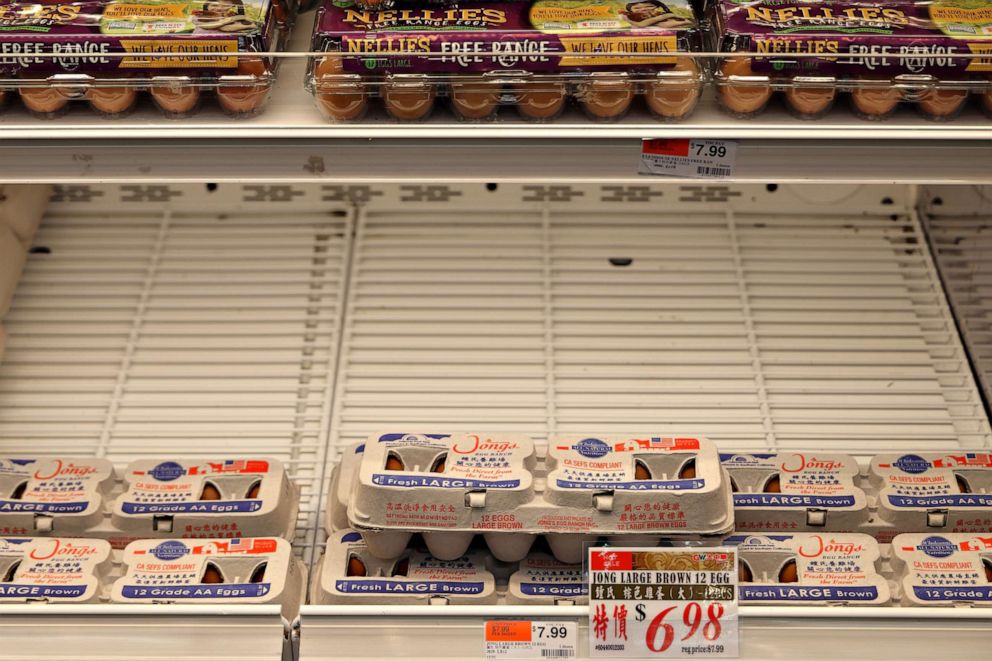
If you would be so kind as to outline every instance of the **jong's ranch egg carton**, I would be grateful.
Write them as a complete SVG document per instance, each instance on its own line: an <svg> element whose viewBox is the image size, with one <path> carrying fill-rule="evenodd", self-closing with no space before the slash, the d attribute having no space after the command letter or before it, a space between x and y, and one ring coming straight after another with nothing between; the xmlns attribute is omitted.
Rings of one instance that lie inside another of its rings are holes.
<svg viewBox="0 0 992 661"><path fill-rule="evenodd" d="M899 534L892 542L891 564L896 581L896 595L903 605L914 606L975 606L992 607L992 530L986 530L985 534L931 533Z"/></svg>
<svg viewBox="0 0 992 661"><path fill-rule="evenodd" d="M107 541L92 539L76 539L53 537L0 537L0 603L48 602L53 603L95 603L107 600L107 585L114 568L111 546Z"/></svg>
<svg viewBox="0 0 992 661"><path fill-rule="evenodd" d="M724 544L737 546L739 553L739 598L742 603L774 605L882 605L890 602L889 582L881 575L881 556L878 543L870 536L858 533L798 533L790 535L736 535L725 539Z"/></svg>
<svg viewBox="0 0 992 661"><path fill-rule="evenodd" d="M118 473L108 460L95 458L0 459L0 535L49 535L69 537L90 537L109 540L114 548L122 548L135 539L174 537L197 538L233 538L276 535L291 538L295 531L299 494L280 461L272 459L168 460L138 459Z"/></svg>
<svg viewBox="0 0 992 661"><path fill-rule="evenodd" d="M348 524L362 533L371 553L383 559L394 559L408 546L412 533L421 533L431 553L442 560L463 556L476 534L482 534L496 559L512 563L524 559L538 535L544 535L555 557L564 562L580 562L586 547L606 536L612 543L651 544L663 537L694 539L722 536L734 528L730 486L713 444L697 437L560 436L550 439L546 455L537 451L531 439L519 434L449 434L385 433L372 435L364 445L345 452L335 487L340 504L346 504ZM331 508L327 527L341 523L342 516Z"/></svg>
<svg viewBox="0 0 992 661"><path fill-rule="evenodd" d="M483 548L471 550L460 557L448 560L437 559L415 543L394 559L384 560L373 555L359 532L346 528L331 534L325 554L318 565L318 580L314 581L311 590L311 602L319 604L410 604L433 605L460 604L497 604L566 605L586 603L588 594L581 564L564 564L545 553L534 553L518 563L501 563Z"/></svg>
<svg viewBox="0 0 992 661"><path fill-rule="evenodd" d="M213 604L280 604L285 621L293 622L305 597L306 571L302 562L294 556L290 542L276 536L232 539L153 539L133 541L122 553L123 576L114 583L109 597L112 603Z"/></svg>

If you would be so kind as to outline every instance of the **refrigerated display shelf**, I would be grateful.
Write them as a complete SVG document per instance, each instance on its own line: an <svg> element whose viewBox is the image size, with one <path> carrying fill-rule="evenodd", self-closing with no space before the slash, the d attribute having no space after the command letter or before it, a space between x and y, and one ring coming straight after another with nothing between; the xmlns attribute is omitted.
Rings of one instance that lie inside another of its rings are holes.
<svg viewBox="0 0 992 661"><path fill-rule="evenodd" d="M668 185L473 185L161 184L58 186L8 317L8 352L0 369L0 448L4 452L99 454L120 462L142 456L258 453L276 456L288 463L305 491L296 547L311 562L320 555L329 467L345 445L381 428L495 428L528 432L541 441L554 433L660 429L708 434L724 448L763 450L826 448L863 455L890 449L990 448L990 427L915 213L915 191L908 186ZM254 638L283 630L272 609L66 607L0 606L0 638L13 659L273 659L282 640L253 645ZM911 652L939 649L974 659L992 610L948 609L745 609L744 656L771 658L823 650L822 657L889 642ZM301 658L478 658L483 612L443 607L419 609L304 606ZM534 615L585 618L584 609L532 609ZM70 650L39 644L41 629L72 642Z"/></svg>

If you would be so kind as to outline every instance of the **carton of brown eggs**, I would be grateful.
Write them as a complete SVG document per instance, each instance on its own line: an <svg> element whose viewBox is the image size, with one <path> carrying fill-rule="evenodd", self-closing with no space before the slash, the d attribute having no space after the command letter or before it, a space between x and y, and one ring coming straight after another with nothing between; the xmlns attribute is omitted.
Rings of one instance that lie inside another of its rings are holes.
<svg viewBox="0 0 992 661"><path fill-rule="evenodd" d="M849 455L821 453L797 453L771 454L720 454L721 462L729 474L733 492L736 531L805 531L809 530L852 531L868 521L870 514L867 495L857 484L860 471L857 461Z"/></svg>
<svg viewBox="0 0 992 661"><path fill-rule="evenodd" d="M92 539L73 539L54 537L27 537L23 538L0 538L0 603L34 602L65 603L92 603L100 601L104 596L104 584L112 568L111 549L109 542Z"/></svg>
<svg viewBox="0 0 992 661"><path fill-rule="evenodd" d="M516 571L510 576L506 596L506 602L512 604L557 605L571 605L588 603L588 584L581 564L568 564L560 562L551 555L535 552L520 562Z"/></svg>
<svg viewBox="0 0 992 661"><path fill-rule="evenodd" d="M321 604L347 603L382 604L491 604L497 601L495 578L487 567L485 553L470 552L460 557L448 560L440 560L423 551L405 550L394 559L384 560L371 553L360 533L348 529L334 532L328 541L326 552L319 564L318 579L312 586L311 602Z"/></svg>
<svg viewBox="0 0 992 661"><path fill-rule="evenodd" d="M831 604L878 605L890 602L890 591L886 579L879 573L880 551L877 542L868 535L856 533L799 533L792 535L737 535L726 538L723 543L737 546L739 554L739 598L742 603L777 605L826 605Z"/></svg>
<svg viewBox="0 0 992 661"><path fill-rule="evenodd" d="M869 480L877 495L875 503L880 524L890 527L891 533L938 530L950 532L983 533L992 530L992 453L985 451L971 452L962 451L954 453L913 453L876 455L871 462Z"/></svg>
<svg viewBox="0 0 992 661"><path fill-rule="evenodd" d="M103 523L109 506L109 501L114 485L114 467L108 460L96 458L0 458L0 535L36 535L83 536Z"/></svg>
<svg viewBox="0 0 992 661"><path fill-rule="evenodd" d="M414 532L421 532L430 552L439 559L454 559L464 554L476 534L482 534L496 559L515 563L526 556L537 535L545 535L553 555L562 562L580 563L585 547L605 536L614 543L651 543L661 537L694 538L723 535L734 527L730 486L713 445L702 438L650 436L552 437L546 454L538 453L531 439L519 434L449 434L385 433L372 435L357 454L346 450L348 465L342 464L338 482L339 499L350 483L346 515L352 527L362 532L371 553L383 559L393 559L406 548ZM335 514L331 511L329 525L334 526ZM355 471L350 478L345 472L350 466Z"/></svg>
<svg viewBox="0 0 992 661"><path fill-rule="evenodd" d="M897 581L896 593L902 604L914 606L992 606L992 532L987 530L985 534L935 533L900 534L893 539L891 564Z"/></svg>
<svg viewBox="0 0 992 661"><path fill-rule="evenodd" d="M289 542L276 536L232 539L158 539L140 540L130 543L123 552L124 574L113 585L110 596L111 603L279 604L287 623L294 619L304 598L306 579L304 564L294 556Z"/></svg>

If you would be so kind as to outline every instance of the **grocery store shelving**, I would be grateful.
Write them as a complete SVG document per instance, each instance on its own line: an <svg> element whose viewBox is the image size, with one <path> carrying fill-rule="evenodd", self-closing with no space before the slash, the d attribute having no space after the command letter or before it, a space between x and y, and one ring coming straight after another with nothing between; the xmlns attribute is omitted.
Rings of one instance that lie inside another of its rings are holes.
<svg viewBox="0 0 992 661"><path fill-rule="evenodd" d="M395 123L379 113L355 124L332 124L325 122L302 85L313 14L302 14L293 34L291 56L283 57L270 106L256 118L232 119L212 107L187 120L165 120L148 102L126 118L105 120L81 106L58 120L37 120L14 103L0 114L0 181L16 182L307 181L387 182L434 179L460 182L530 180L571 182L636 180L641 139L661 137L740 139L735 181L801 181L959 183L992 183L992 120L972 107L952 122L932 122L905 108L885 122L865 121L840 108L818 121L799 120L777 107L752 120L735 120L720 111L709 91L689 121L662 124L638 109L617 123L593 123L575 110L551 123L536 124L514 119L511 110L497 123L460 123L443 111L424 124Z"/></svg>

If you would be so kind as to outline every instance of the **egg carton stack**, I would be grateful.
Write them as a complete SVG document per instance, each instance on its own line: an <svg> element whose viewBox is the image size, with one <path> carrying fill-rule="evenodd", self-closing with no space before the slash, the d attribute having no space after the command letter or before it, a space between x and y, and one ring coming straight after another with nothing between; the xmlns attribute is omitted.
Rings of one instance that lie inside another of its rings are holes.
<svg viewBox="0 0 992 661"><path fill-rule="evenodd" d="M118 473L105 458L0 458L0 535L87 538L105 540L118 550L135 540L151 538L238 538L256 536L280 536L291 539L295 532L299 495L298 488L288 477L282 464L278 460L255 458L211 461L159 460L137 460Z"/></svg>
<svg viewBox="0 0 992 661"><path fill-rule="evenodd" d="M35 233L41 221L51 190L51 186L39 185L0 185L0 361L2 361L6 342L6 332L2 321L10 308L16 287Z"/></svg>
<svg viewBox="0 0 992 661"><path fill-rule="evenodd" d="M971 100L992 117L992 74L986 58L992 44L992 0L959 2L954 0L931 2L860 0L804 0L792 3L775 0L717 0L713 20L717 27L717 45L724 55L718 62L715 74L719 103L732 114L743 119L761 114L776 95L781 95L787 108L800 118L818 119L846 97L853 112L866 119L881 120L893 115L900 105L912 105L928 120L952 120Z"/></svg>
<svg viewBox="0 0 992 661"><path fill-rule="evenodd" d="M346 449L333 477L326 524L331 536L313 598L318 604L346 599L363 591L388 590L380 581L408 575L414 566L450 572L453 581L466 566L484 575L512 564L506 600L513 603L541 603L567 601L582 594L581 567L587 548L593 544L657 545L664 539L715 545L733 526L730 485L712 444L700 438L636 437L552 437L546 452L538 452L530 438L517 434L433 434L385 433L371 436L364 444ZM473 575L479 599L497 599L496 590ZM452 595L428 592L425 599L452 599ZM532 552L536 542L548 551Z"/></svg>
<svg viewBox="0 0 992 661"><path fill-rule="evenodd" d="M205 539L192 541L179 539L134 541L122 551L114 551L107 541L98 539L49 537L0 538L0 603L154 603L279 604L287 624L295 619L304 596L306 577L303 563L294 556L290 543L280 538Z"/></svg>
<svg viewBox="0 0 992 661"><path fill-rule="evenodd" d="M985 533L992 529L992 453L985 451L954 453L895 453L875 456L864 470L852 456L828 453L724 454L720 458L729 475L732 487L737 531L742 532L861 532L887 544L899 533L922 532Z"/></svg>
<svg viewBox="0 0 992 661"><path fill-rule="evenodd" d="M204 98L212 95L222 110L234 116L252 115L261 110L271 91L277 60L261 54L282 47L291 27L298 3L275 0L88 0L67 3L48 0L30 4L1 0L0 5L5 30L0 34L0 49L11 56L0 63L0 102L16 98L33 115L50 119L65 114L75 102L85 102L97 113L115 118L126 114L146 95L168 117L185 117L195 113Z"/></svg>
<svg viewBox="0 0 992 661"><path fill-rule="evenodd" d="M661 121L678 121L692 114L707 76L703 60L692 56L702 48L703 30L689 0L475 0L455 3L451 0L323 0L314 28L312 50L326 53L310 62L306 83L323 115L332 122L358 121L377 106L397 121L425 121L443 102L459 121L488 121L509 116L539 122L555 120L572 102L594 121L616 121L638 104Z"/></svg>

